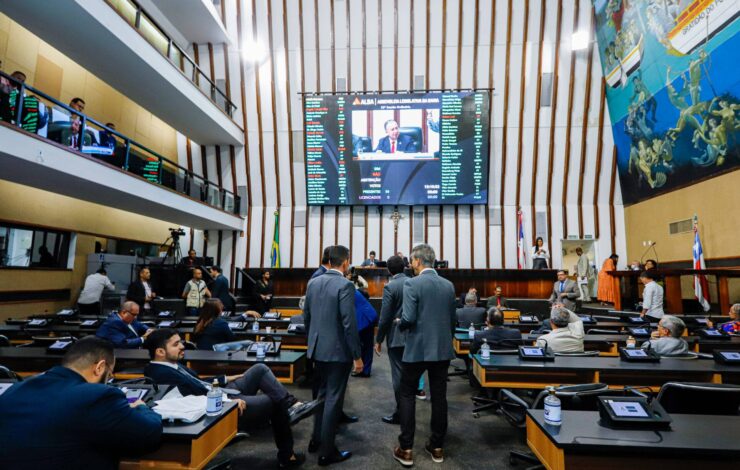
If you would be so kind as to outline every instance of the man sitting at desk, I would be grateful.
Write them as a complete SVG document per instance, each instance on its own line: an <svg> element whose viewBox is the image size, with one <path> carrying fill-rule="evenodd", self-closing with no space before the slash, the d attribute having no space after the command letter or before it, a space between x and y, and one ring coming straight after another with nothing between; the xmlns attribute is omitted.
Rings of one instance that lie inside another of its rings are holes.
<svg viewBox="0 0 740 470"><path fill-rule="evenodd" d="M495 293L493 296L489 296L487 300L487 309L495 308L503 308L507 307L506 300L503 296L502 287L498 286L495 289Z"/></svg>
<svg viewBox="0 0 740 470"><path fill-rule="evenodd" d="M131 455L152 451L158 447L162 431L161 417L150 409L140 400L130 404L122 391L115 387L105 385L115 366L114 347L107 341L91 336L74 343L65 354L61 364L40 375L16 384L3 394L0 405L0 469L117 469L122 454Z"/></svg>
<svg viewBox="0 0 740 470"><path fill-rule="evenodd" d="M491 348L495 348L496 344L504 340L521 340L521 332L517 329L504 327L504 316L503 312L496 308L492 308L488 310L486 322L486 329L476 333L473 341L470 347L470 354L477 354L481 348L484 338Z"/></svg>
<svg viewBox="0 0 740 470"><path fill-rule="evenodd" d="M582 319L575 314L567 309L561 304L556 304L551 311L550 320L552 328L551 332L541 336L537 340L537 346L547 348L554 353L579 353L584 352L584 339L585 335Z"/></svg>
<svg viewBox="0 0 740 470"><path fill-rule="evenodd" d="M387 153L414 152L418 151L414 141L409 135L401 135L399 125L396 121L391 119L385 122L384 126L387 136L380 139L376 148L375 151L379 153Z"/></svg>
<svg viewBox="0 0 740 470"><path fill-rule="evenodd" d="M465 328L469 327L471 323L476 327L484 324L486 317L486 310L481 307L477 307L477 298L476 293L469 292L465 296L464 303L464 307L456 309L457 325Z"/></svg>
<svg viewBox="0 0 740 470"><path fill-rule="evenodd" d="M651 339L642 344L642 349L651 349L661 356L670 356L683 355L688 353L688 343L681 337L686 327L684 322L680 319L671 315L665 315L659 320L657 331L653 333Z"/></svg>
<svg viewBox="0 0 740 470"><path fill-rule="evenodd" d="M154 331L135 319L139 316L139 305L133 301L126 301L122 306L120 311L111 315L96 331L96 336L108 340L113 344L115 348L134 349L141 347L147 337Z"/></svg>
<svg viewBox="0 0 740 470"><path fill-rule="evenodd" d="M290 426L311 414L317 405L316 401L303 403L287 391L265 364L255 364L241 375L225 376L201 379L197 373L179 363L184 357L184 343L175 329L161 329L152 333L147 339L145 346L149 353L151 361L144 370L144 374L158 384L166 384L175 385L183 396L192 395L206 395L210 389L213 380L217 379L223 390L237 402L240 415L240 425L271 422L275 441L278 448L278 460L281 468L297 467L305 461L305 454L293 452L293 438ZM257 391L262 391L263 395L257 395Z"/></svg>

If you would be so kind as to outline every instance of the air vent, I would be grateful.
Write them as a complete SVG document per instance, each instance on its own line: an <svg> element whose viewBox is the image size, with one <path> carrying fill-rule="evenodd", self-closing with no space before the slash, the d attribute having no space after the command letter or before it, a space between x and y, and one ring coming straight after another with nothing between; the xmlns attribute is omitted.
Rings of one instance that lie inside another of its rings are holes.
<svg viewBox="0 0 740 470"><path fill-rule="evenodd" d="M669 224L669 234L673 235L683 233L692 232L692 222L690 218L685 220L678 221Z"/></svg>

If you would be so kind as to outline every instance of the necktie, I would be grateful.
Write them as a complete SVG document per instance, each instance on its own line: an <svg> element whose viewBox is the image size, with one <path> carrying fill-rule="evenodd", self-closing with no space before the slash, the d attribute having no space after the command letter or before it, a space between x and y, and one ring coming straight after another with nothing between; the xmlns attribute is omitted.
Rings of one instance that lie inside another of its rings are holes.
<svg viewBox="0 0 740 470"><path fill-rule="evenodd" d="M395 153L395 142L391 142L391 153Z"/></svg>
<svg viewBox="0 0 740 470"><path fill-rule="evenodd" d="M560 284L560 292L562 293L564 289L564 282L561 281Z"/></svg>
<svg viewBox="0 0 740 470"><path fill-rule="evenodd" d="M497 297L497 306L500 307L501 305L501 301L500 297Z"/></svg>

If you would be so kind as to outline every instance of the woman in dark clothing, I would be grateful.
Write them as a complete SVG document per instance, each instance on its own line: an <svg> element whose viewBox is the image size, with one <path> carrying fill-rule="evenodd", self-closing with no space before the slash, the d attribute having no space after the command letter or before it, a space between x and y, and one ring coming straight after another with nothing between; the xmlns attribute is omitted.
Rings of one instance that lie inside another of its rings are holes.
<svg viewBox="0 0 740 470"><path fill-rule="evenodd" d="M236 339L234 334L229 327L227 322L220 317L223 310L223 303L218 299L209 299L205 303L200 312L194 331L193 339L196 344L198 350L213 350L213 345L233 341Z"/></svg>
<svg viewBox="0 0 740 470"><path fill-rule="evenodd" d="M269 310L271 306L273 295L273 284L271 280L271 274L269 270L265 270L262 274L262 278L257 281L256 288L258 307L258 313L263 314Z"/></svg>

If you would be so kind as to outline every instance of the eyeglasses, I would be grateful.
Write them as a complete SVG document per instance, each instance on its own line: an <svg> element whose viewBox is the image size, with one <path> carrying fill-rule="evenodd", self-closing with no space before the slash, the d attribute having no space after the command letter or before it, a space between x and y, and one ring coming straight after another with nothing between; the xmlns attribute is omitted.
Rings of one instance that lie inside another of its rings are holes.
<svg viewBox="0 0 740 470"><path fill-rule="evenodd" d="M123 313L126 313L134 317L138 316L140 312L134 313L131 311L127 310L123 310Z"/></svg>

